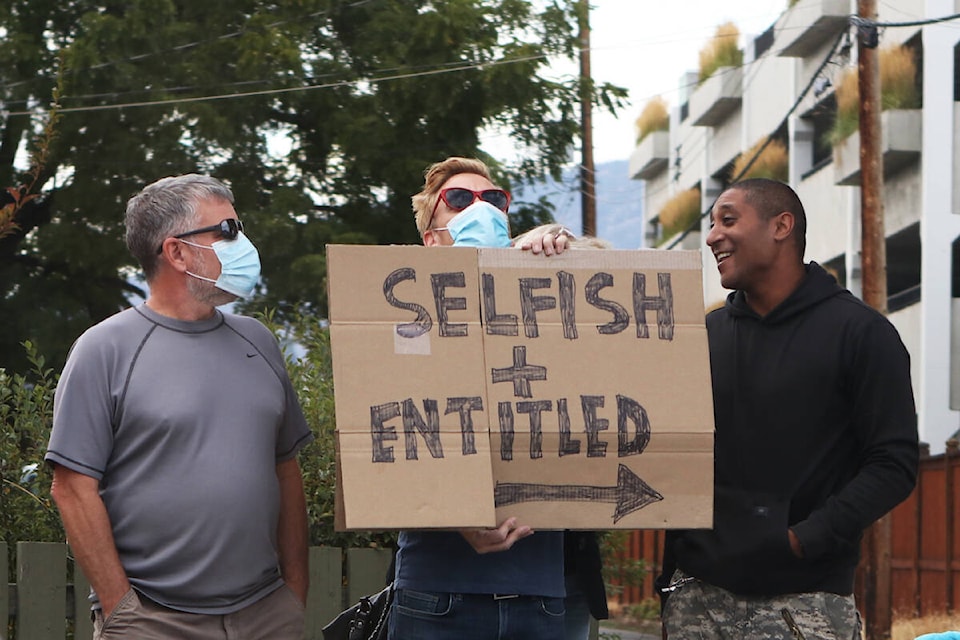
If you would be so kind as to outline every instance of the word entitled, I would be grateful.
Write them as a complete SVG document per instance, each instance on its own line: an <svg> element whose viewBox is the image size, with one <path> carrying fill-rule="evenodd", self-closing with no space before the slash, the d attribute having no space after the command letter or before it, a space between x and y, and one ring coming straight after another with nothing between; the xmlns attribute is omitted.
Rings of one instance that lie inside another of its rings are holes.
<svg viewBox="0 0 960 640"><path fill-rule="evenodd" d="M576 433L585 435L585 440L574 436L567 399L549 400L524 400L513 402L499 402L497 408L500 438L500 459L507 461L514 459L516 434L515 424L518 415L525 415L529 430L528 456L532 459L543 458L543 427L544 415L555 411L559 429L557 456L585 455L589 458L607 456L607 443L600 438L601 434L609 429L609 420L600 416L597 410L605 408L605 396L580 395L582 426ZM409 399L377 405L370 408L372 447L372 460L376 463L395 462L393 441L399 441L398 428L389 422L399 417L402 425L406 460L419 460L418 435L433 458L445 458L440 435L439 403L434 399L424 399L422 413L413 399ZM651 425L646 411L636 400L617 394L617 457L623 457L641 454L650 441ZM483 411L482 397L447 397L444 415L456 413L459 417L462 456L477 454L473 413Z"/></svg>

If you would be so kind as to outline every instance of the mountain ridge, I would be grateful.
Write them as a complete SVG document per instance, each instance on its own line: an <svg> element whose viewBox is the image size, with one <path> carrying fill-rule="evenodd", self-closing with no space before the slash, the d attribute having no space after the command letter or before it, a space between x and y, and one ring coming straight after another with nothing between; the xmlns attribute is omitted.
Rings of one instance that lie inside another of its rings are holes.
<svg viewBox="0 0 960 640"><path fill-rule="evenodd" d="M612 243L615 249L638 249L641 245L644 224L643 199L643 183L629 179L629 160L619 160L596 164L597 236ZM562 182L550 179L515 189L515 201L536 201L544 195L554 207L554 217L557 222L567 227L574 233L580 235L582 231L581 208L581 197L579 187L579 166L573 166L563 171Z"/></svg>

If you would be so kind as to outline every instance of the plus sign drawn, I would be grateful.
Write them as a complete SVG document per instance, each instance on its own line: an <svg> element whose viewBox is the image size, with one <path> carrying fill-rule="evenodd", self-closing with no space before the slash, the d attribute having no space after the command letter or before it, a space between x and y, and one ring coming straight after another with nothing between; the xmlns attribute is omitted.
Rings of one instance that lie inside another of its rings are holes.
<svg viewBox="0 0 960 640"><path fill-rule="evenodd" d="M537 365L528 365L526 361L526 346L513 346L513 366L505 368L492 368L492 383L512 382L514 387L514 396L527 398L532 397L530 380L543 381L547 380L547 371L545 367Z"/></svg>

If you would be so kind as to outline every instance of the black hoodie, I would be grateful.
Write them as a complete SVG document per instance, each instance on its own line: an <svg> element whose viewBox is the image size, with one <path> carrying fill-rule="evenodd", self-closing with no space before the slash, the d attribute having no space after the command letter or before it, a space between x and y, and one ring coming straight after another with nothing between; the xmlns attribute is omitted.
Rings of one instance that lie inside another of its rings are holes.
<svg viewBox="0 0 960 640"><path fill-rule="evenodd" d="M672 560L688 574L741 595L765 595L811 592L852 593L862 531L908 496L914 487L918 465L918 438L908 355L895 328L880 314L840 287L818 264L810 263L801 286L764 318L751 311L741 291L730 294L724 307L707 316L715 416L715 507L714 529L681 531L669 534L662 579L669 578ZM794 557L789 546L788 528L792 528L803 547L804 558Z"/></svg>

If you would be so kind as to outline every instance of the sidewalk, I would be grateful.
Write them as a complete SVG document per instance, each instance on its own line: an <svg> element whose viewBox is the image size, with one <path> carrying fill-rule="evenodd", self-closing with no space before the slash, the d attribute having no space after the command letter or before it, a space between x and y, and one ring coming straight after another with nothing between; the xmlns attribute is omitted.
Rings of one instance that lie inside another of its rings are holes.
<svg viewBox="0 0 960 640"><path fill-rule="evenodd" d="M611 627L607 627L601 624L599 630L599 636L600 640L661 640L659 635L646 634L628 630L619 629Z"/></svg>

